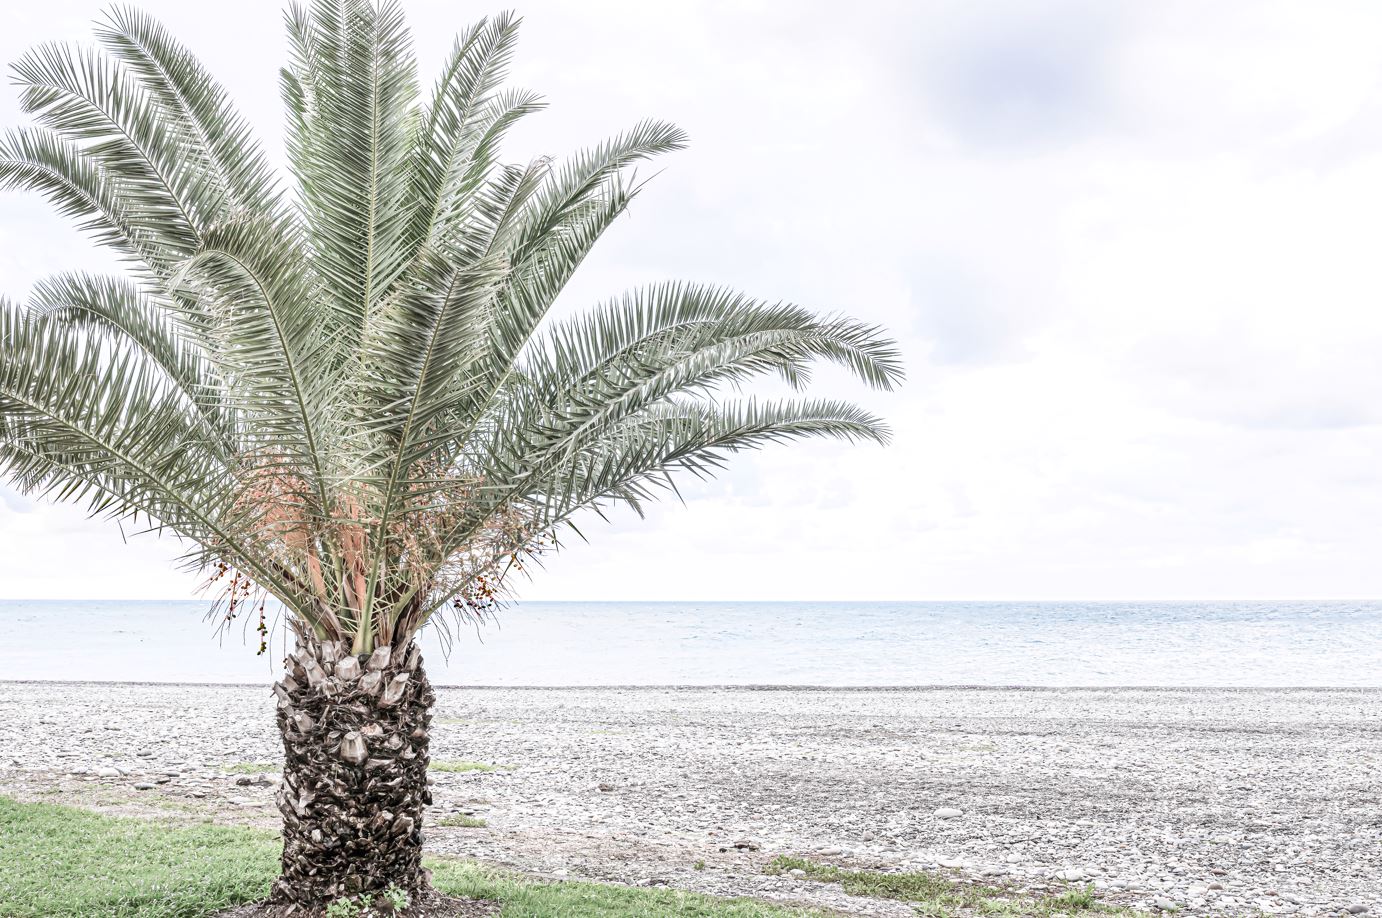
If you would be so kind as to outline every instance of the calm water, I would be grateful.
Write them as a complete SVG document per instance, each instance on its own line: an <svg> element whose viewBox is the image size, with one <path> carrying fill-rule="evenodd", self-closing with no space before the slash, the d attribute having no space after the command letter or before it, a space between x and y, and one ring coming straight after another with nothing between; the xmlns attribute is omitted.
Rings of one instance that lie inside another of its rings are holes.
<svg viewBox="0 0 1382 918"><path fill-rule="evenodd" d="M931 603L533 603L517 604L502 613L500 624L459 634L446 661L434 635L428 638L431 675L438 684L539 685L653 684L1339 686L1382 686L1382 602ZM281 656L281 633L272 653L257 658L251 638L238 629L217 639L202 602L0 601L0 679L68 679L233 682L266 681Z"/></svg>

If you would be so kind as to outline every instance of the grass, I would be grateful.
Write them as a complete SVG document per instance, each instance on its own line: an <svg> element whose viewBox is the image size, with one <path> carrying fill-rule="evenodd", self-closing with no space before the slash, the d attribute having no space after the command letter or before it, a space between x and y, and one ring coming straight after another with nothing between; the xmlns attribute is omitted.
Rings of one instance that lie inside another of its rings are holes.
<svg viewBox="0 0 1382 918"><path fill-rule="evenodd" d="M997 886L969 884L938 872L906 872L890 873L835 867L800 858L783 856L776 858L769 866L766 872L780 874L796 869L802 870L807 878L820 882L838 883L847 892L853 895L901 900L913 904L919 915L943 918L961 910L981 915L1006 916L1038 916L1044 918L1058 914L1074 915L1078 914L1131 916L1137 914L1129 910L1102 904L1096 899L1092 887L1071 888L1058 895L1035 897Z"/></svg>
<svg viewBox="0 0 1382 918"><path fill-rule="evenodd" d="M259 774L280 771L280 764L276 763L256 762L233 763L222 766L221 770L227 773L238 774Z"/></svg>
<svg viewBox="0 0 1382 918"><path fill-rule="evenodd" d="M10 918L205 918L217 910L263 897L278 871L279 844L271 833L247 828L209 825L181 826L98 814L47 803L19 803L0 796L0 915ZM667 889L641 889L583 882L537 883L519 875L452 860L432 860L435 885L447 893L502 902L501 918L827 918L823 913L741 899L731 900Z"/></svg>
<svg viewBox="0 0 1382 918"><path fill-rule="evenodd" d="M724 899L672 889L643 889L603 884L577 882L537 883L513 874L495 871L456 861L437 861L430 864L436 885L450 894L502 901L501 918L828 918L822 911L775 906L748 899Z"/></svg>
<svg viewBox="0 0 1382 918"><path fill-rule="evenodd" d="M488 825L484 819L462 814L454 814L441 818L436 824L443 827L478 828L484 828Z"/></svg>
<svg viewBox="0 0 1382 918"><path fill-rule="evenodd" d="M12 918L84 918L200 918L221 907L255 900L265 895L278 866L279 847L271 835L237 828L203 825L170 828L136 820L115 818L51 804L22 804L0 797L0 914Z"/></svg>
<svg viewBox="0 0 1382 918"><path fill-rule="evenodd" d="M433 771L457 773L476 772L493 772L501 769L510 770L513 766L496 765L479 762L466 761L433 760L428 768Z"/></svg>

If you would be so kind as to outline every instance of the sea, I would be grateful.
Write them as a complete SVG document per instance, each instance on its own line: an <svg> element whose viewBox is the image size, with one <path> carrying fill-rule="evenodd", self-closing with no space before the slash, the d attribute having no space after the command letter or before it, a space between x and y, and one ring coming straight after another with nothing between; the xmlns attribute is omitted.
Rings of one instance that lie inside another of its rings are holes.
<svg viewBox="0 0 1382 918"><path fill-rule="evenodd" d="M462 686L602 686L687 685L824 686L999 686L1382 687L1382 601L1240 601L1222 602L521 602L505 607L489 625L427 629L423 645L433 683ZM252 621L236 621L227 629L208 619L205 601L0 601L0 680L266 683L274 678L285 651L286 630L270 615L270 649L260 655Z"/></svg>

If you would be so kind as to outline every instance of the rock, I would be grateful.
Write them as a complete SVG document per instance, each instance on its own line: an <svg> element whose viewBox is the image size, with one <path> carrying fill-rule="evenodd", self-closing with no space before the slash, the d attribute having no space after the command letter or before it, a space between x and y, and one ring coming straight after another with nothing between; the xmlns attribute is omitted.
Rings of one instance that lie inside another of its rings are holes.
<svg viewBox="0 0 1382 918"><path fill-rule="evenodd" d="M741 839L734 842L732 846L737 850L757 851L760 850L760 845L756 842L750 839Z"/></svg>
<svg viewBox="0 0 1382 918"><path fill-rule="evenodd" d="M240 776L235 781L236 786L249 786L253 783L253 779L248 776Z"/></svg>
<svg viewBox="0 0 1382 918"><path fill-rule="evenodd" d="M1007 863L1012 864L1020 863L1023 859L1021 855L1016 853L1009 853L1005 859Z"/></svg>
<svg viewBox="0 0 1382 918"><path fill-rule="evenodd" d="M789 871L789 875L796 877L801 877L806 875L806 871L800 868L793 868Z"/></svg>
<svg viewBox="0 0 1382 918"><path fill-rule="evenodd" d="M1178 904L1167 898L1161 897L1157 897L1152 900L1152 907L1161 911L1175 911L1179 908Z"/></svg>
<svg viewBox="0 0 1382 918"><path fill-rule="evenodd" d="M935 810L933 814L936 818L943 819L952 819L962 817L964 814L962 810L950 807L943 807Z"/></svg>
<svg viewBox="0 0 1382 918"><path fill-rule="evenodd" d="M135 790L145 791L154 789L155 784L150 782L136 782L133 786Z"/></svg>
<svg viewBox="0 0 1382 918"><path fill-rule="evenodd" d="M1060 870L1056 874L1056 878L1067 881L1079 881L1086 878L1086 874L1084 870L1077 867L1071 867Z"/></svg>
<svg viewBox="0 0 1382 918"><path fill-rule="evenodd" d="M963 866L963 861L959 859L947 858L941 858L936 861L942 868L958 868Z"/></svg>
<svg viewBox="0 0 1382 918"><path fill-rule="evenodd" d="M996 866L989 866L983 868L981 871L981 876L986 877L996 877L1005 875L1008 871L1004 868Z"/></svg>
<svg viewBox="0 0 1382 918"><path fill-rule="evenodd" d="M121 776L121 770L111 767L101 767L96 772L96 776L102 778L117 778Z"/></svg>
<svg viewBox="0 0 1382 918"><path fill-rule="evenodd" d="M159 776L155 778L155 783L161 785L170 783L172 779L166 775L164 776Z"/></svg>
<svg viewBox="0 0 1382 918"><path fill-rule="evenodd" d="M1359 915L1369 913L1369 907L1364 904L1351 904L1345 908L1351 915Z"/></svg>

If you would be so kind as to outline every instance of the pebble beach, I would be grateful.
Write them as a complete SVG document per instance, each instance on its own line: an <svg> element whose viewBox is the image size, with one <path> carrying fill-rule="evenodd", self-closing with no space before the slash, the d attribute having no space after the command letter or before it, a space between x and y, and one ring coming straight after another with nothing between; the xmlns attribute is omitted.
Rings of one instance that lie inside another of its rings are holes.
<svg viewBox="0 0 1382 918"><path fill-rule="evenodd" d="M908 904L846 895L835 885L766 870L779 854L872 871L928 869L1035 894L1091 885L1111 904L1179 914L1382 914L1382 689L935 689L641 688L439 688L432 750L434 793L427 843L430 850L545 876L671 887L808 904L852 915L913 916ZM268 686L10 682L0 695L0 794L168 819L212 818L271 827L279 745Z"/></svg>

